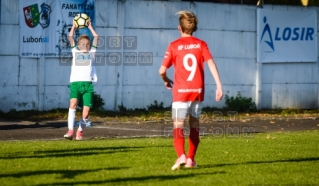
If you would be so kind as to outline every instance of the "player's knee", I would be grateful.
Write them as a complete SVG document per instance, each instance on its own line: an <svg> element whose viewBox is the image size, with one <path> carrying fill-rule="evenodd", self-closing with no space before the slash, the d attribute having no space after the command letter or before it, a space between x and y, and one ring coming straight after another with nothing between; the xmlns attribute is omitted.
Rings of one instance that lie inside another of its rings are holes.
<svg viewBox="0 0 319 186"><path fill-rule="evenodd" d="M69 108L74 109L76 109L77 105L77 99L74 99L74 98L70 100L70 104Z"/></svg>
<svg viewBox="0 0 319 186"><path fill-rule="evenodd" d="M195 117L191 115L190 114L189 123L189 124L191 128L195 128L199 127L199 118Z"/></svg>
<svg viewBox="0 0 319 186"><path fill-rule="evenodd" d="M76 104L70 104L69 108L72 109L76 109Z"/></svg>
<svg viewBox="0 0 319 186"><path fill-rule="evenodd" d="M76 109L77 105L77 103L75 102L70 102L70 104L69 108L74 109Z"/></svg>

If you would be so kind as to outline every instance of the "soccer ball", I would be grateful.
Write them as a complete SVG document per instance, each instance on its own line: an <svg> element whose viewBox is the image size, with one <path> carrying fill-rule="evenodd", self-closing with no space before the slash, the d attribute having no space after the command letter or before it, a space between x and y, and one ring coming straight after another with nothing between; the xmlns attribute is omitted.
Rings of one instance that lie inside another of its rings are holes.
<svg viewBox="0 0 319 186"><path fill-rule="evenodd" d="M81 14L77 14L74 18L73 20L77 28L83 28L88 27L90 18L87 14L83 13L79 13Z"/></svg>

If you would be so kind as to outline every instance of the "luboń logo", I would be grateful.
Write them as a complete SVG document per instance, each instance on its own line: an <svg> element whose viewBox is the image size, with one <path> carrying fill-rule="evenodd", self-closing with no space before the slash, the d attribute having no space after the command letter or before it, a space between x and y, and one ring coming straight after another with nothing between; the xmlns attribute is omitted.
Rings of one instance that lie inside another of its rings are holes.
<svg viewBox="0 0 319 186"><path fill-rule="evenodd" d="M23 8L25 22L30 28L34 28L35 27L40 23L43 29L44 28L48 27L50 23L50 19L51 7L48 5L44 3L42 3L40 7L41 7L41 13L40 11L39 13L38 4L34 4Z"/></svg>
<svg viewBox="0 0 319 186"><path fill-rule="evenodd" d="M265 24L261 37L260 42L264 41L272 50L273 51L275 51L275 48L274 41L309 41L314 39L314 37L315 29L311 27L293 27L295 28L287 27L277 27L276 30L274 40L273 39L271 30L269 25L267 22L267 18L266 16L262 19ZM265 39L268 38L264 35L267 34L269 39Z"/></svg>

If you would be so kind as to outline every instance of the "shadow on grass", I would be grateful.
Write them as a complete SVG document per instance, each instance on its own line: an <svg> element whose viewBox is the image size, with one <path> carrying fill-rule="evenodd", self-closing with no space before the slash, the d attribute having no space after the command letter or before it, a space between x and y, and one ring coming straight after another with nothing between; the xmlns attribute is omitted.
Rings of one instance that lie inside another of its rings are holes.
<svg viewBox="0 0 319 186"><path fill-rule="evenodd" d="M108 168L99 169L87 170L50 170L32 171L21 172L9 174L0 174L0 178L2 177L7 178L5 177L10 177L19 178L27 176L32 176L37 175L37 176L41 175L52 174L61 174L61 177L58 178L65 178L72 179L77 176L82 174L99 171L105 170L106 171L114 171L123 169L127 169L130 167L110 167Z"/></svg>
<svg viewBox="0 0 319 186"><path fill-rule="evenodd" d="M152 181L170 181L179 179L183 179L192 177L193 178L197 176L205 175L222 174L227 173L225 172L210 172L208 173L198 173L194 174L194 173L180 175L154 175L138 177L121 177L107 180L89 181L66 182L59 182L48 184L38 184L37 186L66 185L89 185L102 184L102 185L107 183L118 184L122 184L126 182L132 182L139 181L137 182Z"/></svg>
<svg viewBox="0 0 319 186"><path fill-rule="evenodd" d="M118 153L138 151L137 149L146 148L144 147L127 147L122 146L118 147L111 147L91 148L72 148L64 150L46 150L42 151L24 152L17 152L13 154L11 153L6 154L6 156L0 156L0 159L13 159L40 158L44 158L59 157L66 158L71 157L86 156L102 154L107 154ZM21 155L21 154L25 154L26 155ZM30 154L32 155L27 155Z"/></svg>
<svg viewBox="0 0 319 186"><path fill-rule="evenodd" d="M226 164L228 163L222 164L218 164L200 165L197 167L201 168L213 168L217 167L232 166L239 165L254 164L258 164L275 163L283 163L296 162L313 161L319 161L319 157L313 157L311 158L301 158L293 159L281 160L263 161L253 161L241 163L233 163Z"/></svg>

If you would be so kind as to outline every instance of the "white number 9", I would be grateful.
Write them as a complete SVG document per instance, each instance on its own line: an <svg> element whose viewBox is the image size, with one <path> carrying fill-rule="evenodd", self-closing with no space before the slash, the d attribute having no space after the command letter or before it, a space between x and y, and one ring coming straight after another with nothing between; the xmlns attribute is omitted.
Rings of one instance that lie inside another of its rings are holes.
<svg viewBox="0 0 319 186"><path fill-rule="evenodd" d="M192 54L186 54L183 59L183 64L186 70L189 71L190 71L190 75L188 76L187 81L192 81L194 77L196 71L197 65L197 61L196 57ZM191 66L189 66L188 61L190 58L191 60Z"/></svg>

